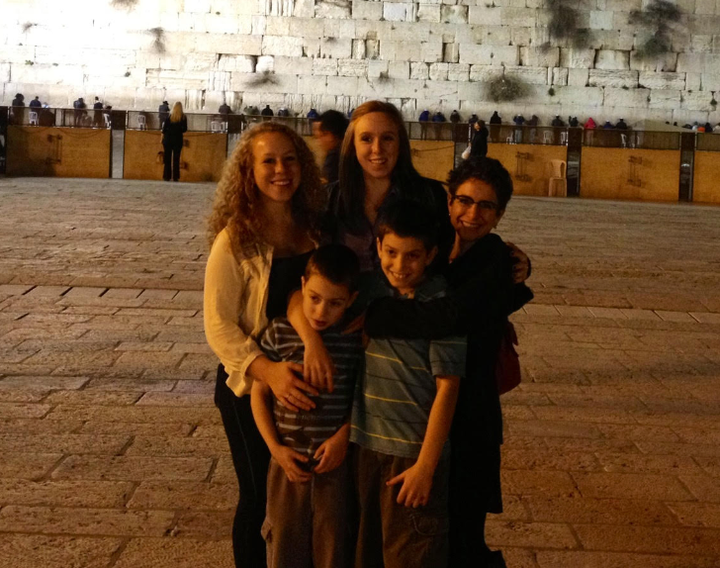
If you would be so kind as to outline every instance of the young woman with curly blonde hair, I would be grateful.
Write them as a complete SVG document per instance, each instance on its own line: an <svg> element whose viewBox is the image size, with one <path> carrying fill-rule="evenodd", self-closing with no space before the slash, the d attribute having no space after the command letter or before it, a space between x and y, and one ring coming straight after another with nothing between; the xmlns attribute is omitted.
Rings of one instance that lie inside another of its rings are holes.
<svg viewBox="0 0 720 568"><path fill-rule="evenodd" d="M269 453L253 419L249 393L254 380L264 381L284 405L292 409L310 409L314 403L303 393L318 393L301 379L303 366L288 362L271 362L261 351L256 340L271 319L285 314L287 296L299 286L306 262L318 242L318 224L325 205L325 196L314 157L302 138L286 126L271 121L254 126L244 134L227 162L217 188L213 210L208 224L211 249L206 269L204 293L204 323L208 343L220 359L214 399L221 413L239 483L240 496L233 527L233 543L236 567L263 567L266 561L265 545L260 530L265 514L266 488Z"/></svg>

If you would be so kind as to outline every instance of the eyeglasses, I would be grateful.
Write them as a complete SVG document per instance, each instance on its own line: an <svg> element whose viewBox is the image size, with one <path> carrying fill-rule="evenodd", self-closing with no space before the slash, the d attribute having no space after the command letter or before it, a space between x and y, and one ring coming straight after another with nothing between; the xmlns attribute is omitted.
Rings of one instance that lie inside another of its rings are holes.
<svg viewBox="0 0 720 568"><path fill-rule="evenodd" d="M475 201L467 196L461 195L457 196L453 196L453 200L460 204L463 208L468 209L475 205L480 209L486 211L496 211L499 209L499 205L495 202L484 200L479 201Z"/></svg>

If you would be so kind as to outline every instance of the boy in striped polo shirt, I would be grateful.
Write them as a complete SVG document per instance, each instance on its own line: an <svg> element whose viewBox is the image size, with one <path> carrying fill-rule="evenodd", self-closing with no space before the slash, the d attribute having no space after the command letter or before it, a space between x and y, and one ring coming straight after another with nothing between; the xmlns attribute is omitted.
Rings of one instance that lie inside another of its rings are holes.
<svg viewBox="0 0 720 568"><path fill-rule="evenodd" d="M292 411L274 398L268 386L258 380L252 384L251 405L256 423L272 455L267 478L267 509L262 531L267 544L267 568L346 568L350 559L353 544L348 537L350 475L345 457L349 438L349 419L355 383L363 361L361 333L343 334L341 322L346 310L357 297L359 262L352 250L342 245L320 247L309 259L302 282L303 312L309 323L319 333L333 361L336 370L334 389L312 398L317 407L309 411ZM271 321L259 343L270 360L303 363L304 344L286 318L277 318Z"/></svg>
<svg viewBox="0 0 720 568"><path fill-rule="evenodd" d="M351 441L355 443L354 456L360 516L355 568L445 568L448 561L448 497L449 447L447 440L457 399L460 377L465 370L466 341L464 337L432 341L420 339L371 339L366 348L365 370L356 390L351 421ZM433 215L417 202L401 201L380 211L376 225L377 245L382 273L377 275L371 297L393 295L426 301L444 295L445 283L443 277L424 274L437 253L437 235Z"/></svg>

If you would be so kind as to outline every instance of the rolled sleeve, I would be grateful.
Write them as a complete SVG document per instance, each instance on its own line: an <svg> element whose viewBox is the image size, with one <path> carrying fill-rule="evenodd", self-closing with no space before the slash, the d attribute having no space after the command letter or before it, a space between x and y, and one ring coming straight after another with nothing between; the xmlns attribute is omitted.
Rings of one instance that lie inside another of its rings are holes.
<svg viewBox="0 0 720 568"><path fill-rule="evenodd" d="M429 353L431 369L433 376L456 376L461 377L465 375L466 367L467 341L465 336L456 336L439 340L435 340L430 343L430 348Z"/></svg>

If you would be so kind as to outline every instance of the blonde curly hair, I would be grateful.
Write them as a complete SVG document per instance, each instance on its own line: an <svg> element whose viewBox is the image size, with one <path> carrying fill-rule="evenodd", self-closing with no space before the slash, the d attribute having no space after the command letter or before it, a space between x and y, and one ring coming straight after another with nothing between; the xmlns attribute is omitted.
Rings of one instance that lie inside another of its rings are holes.
<svg viewBox="0 0 720 568"><path fill-rule="evenodd" d="M238 258L244 250L252 249L259 243L263 242L261 220L257 213L259 204L258 191L254 178L252 142L259 136L266 133L275 132L283 134L291 140L296 151L301 170L301 182L291 201L293 219L300 227L309 230L316 238L319 233L320 218L325 209L326 196L314 155L304 140L292 129L285 125L271 121L256 124L244 132L232 153L225 163L222 175L215 193L213 209L208 221L208 238L210 247L219 233L227 227L233 252Z"/></svg>

